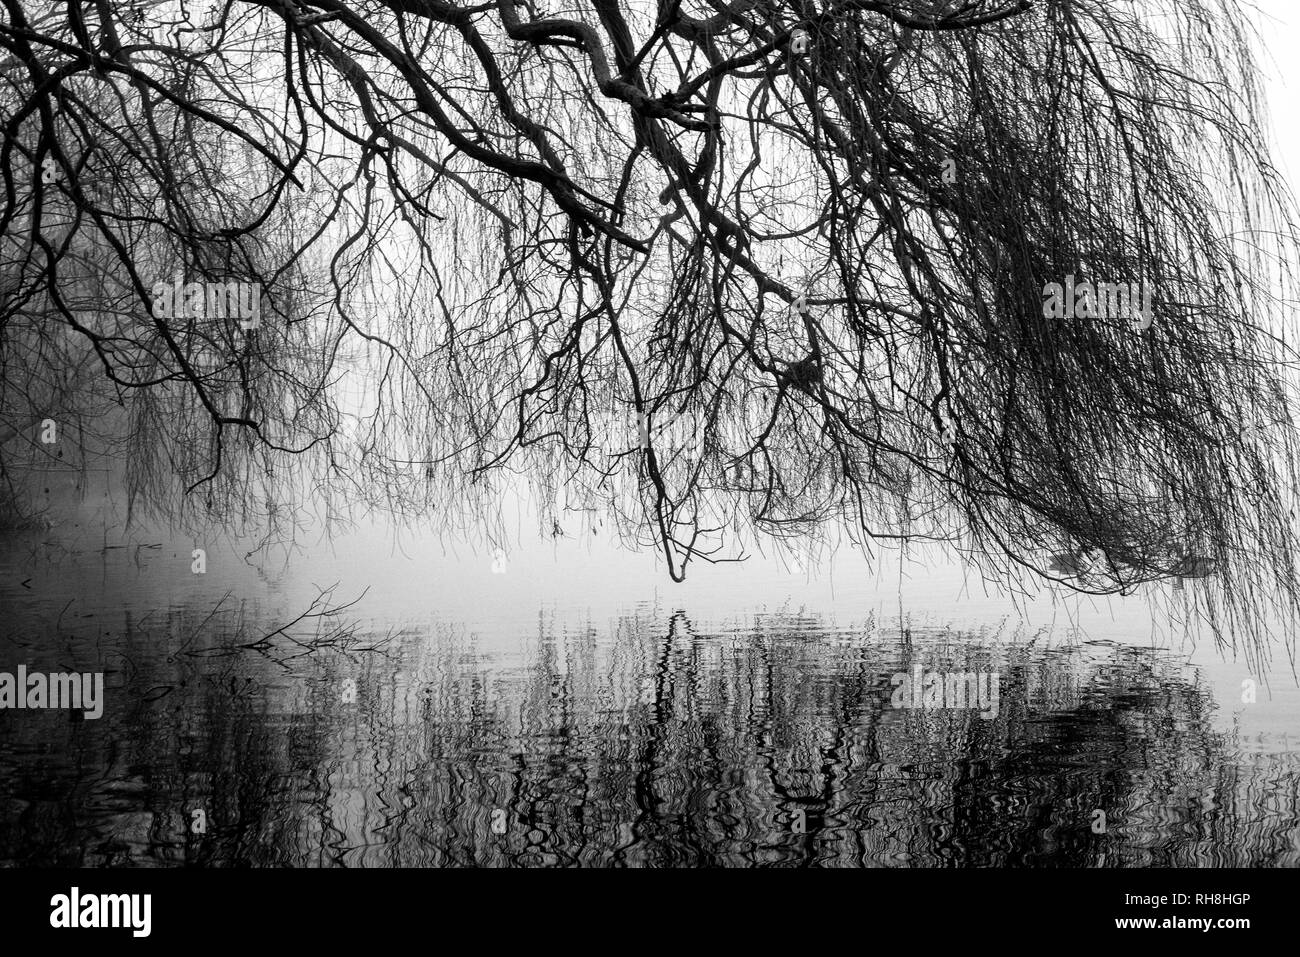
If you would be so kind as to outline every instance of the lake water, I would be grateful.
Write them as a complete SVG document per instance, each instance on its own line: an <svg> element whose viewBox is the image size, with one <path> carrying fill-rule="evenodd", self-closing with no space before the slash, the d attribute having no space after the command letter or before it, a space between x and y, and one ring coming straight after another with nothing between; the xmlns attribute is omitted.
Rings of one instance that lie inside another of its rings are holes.
<svg viewBox="0 0 1300 957"><path fill-rule="evenodd" d="M300 551L247 554L254 545L124 523L103 492L79 491L66 473L46 478L60 527L0 538L0 671L104 672L106 705L98 721L69 710L0 710L0 865L550 866L1295 866L1300 864L1300 691L1280 645L1271 675L1162 629L1143 598L1106 601L1045 595L1015 604L950 564L840 553L805 571L761 555L742 565L694 567L686 585L672 585L652 554L625 551L579 522L542 542L525 522L504 555L375 526L302 536ZM337 615L294 618L356 601ZM1259 683L1255 701L1243 701L1243 681ZM204 548L206 568L194 573L193 549Z"/></svg>

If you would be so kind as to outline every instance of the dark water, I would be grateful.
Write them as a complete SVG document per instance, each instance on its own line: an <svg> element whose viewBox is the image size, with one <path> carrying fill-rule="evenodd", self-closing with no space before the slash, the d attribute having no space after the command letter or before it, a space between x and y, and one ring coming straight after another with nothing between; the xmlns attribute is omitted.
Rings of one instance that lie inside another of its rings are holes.
<svg viewBox="0 0 1300 957"><path fill-rule="evenodd" d="M546 564L515 560L507 576L466 555L393 559L410 577L399 582L350 550L311 571L345 572L350 598L370 584L386 596L264 636L311 608L310 574L231 563L214 547L205 576L191 574L188 542L147 541L108 523L7 537L0 553L0 670L105 671L106 707L99 721L65 711L0 711L0 865L565 866L1295 866L1300 863L1300 760L1291 728L1298 713L1292 679L1275 679L1256 707L1237 704L1239 668L1200 651L1162 647L1126 618L1109 628L1129 641L995 619L967 626L904 611L882 614L852 589L800 606L772 582L734 594L708 586L583 609L544 603ZM982 698L923 708L895 679L914 670L983 676ZM456 594L470 610L443 613Z"/></svg>

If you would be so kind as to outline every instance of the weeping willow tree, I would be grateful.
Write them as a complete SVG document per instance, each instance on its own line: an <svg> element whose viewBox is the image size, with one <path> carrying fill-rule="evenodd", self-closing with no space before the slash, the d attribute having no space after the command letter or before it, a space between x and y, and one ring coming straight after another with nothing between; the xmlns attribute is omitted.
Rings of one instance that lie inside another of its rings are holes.
<svg viewBox="0 0 1300 957"><path fill-rule="evenodd" d="M1266 608L1296 611L1295 443L1285 305L1296 251L1290 199L1269 162L1251 24L1235 1L955 0L482 2L245 0L207 3L6 0L0 25L4 271L0 347L25 358L33 324L74 330L131 419L133 487L154 510L248 516L342 496L458 528L478 522L503 488L523 476L541 500L544 529L561 528L564 508L610 515L626 540L657 549L674 581L693 563L735 560L757 539L808 540L841 528L863 547L942 542L1003 581L1039 574L1092 594L1126 592L1153 580L1209 577L1193 594L1217 629L1257 627ZM264 320L252 333L211 310L158 308L167 283L257 283ZM19 427L39 409L5 408Z"/></svg>

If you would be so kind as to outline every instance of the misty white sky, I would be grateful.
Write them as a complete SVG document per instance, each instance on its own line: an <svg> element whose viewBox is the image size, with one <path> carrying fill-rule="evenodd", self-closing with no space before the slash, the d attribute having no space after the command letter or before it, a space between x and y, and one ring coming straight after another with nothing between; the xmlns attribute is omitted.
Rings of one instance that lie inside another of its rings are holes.
<svg viewBox="0 0 1300 957"><path fill-rule="evenodd" d="M1300 123L1296 114L1300 108L1300 3L1295 0L1256 0L1255 5L1259 13L1260 32L1266 45L1266 51L1259 62L1268 79L1269 104L1272 122L1272 135L1277 148L1274 157L1280 169L1289 177L1293 190L1300 194L1300 145Z"/></svg>

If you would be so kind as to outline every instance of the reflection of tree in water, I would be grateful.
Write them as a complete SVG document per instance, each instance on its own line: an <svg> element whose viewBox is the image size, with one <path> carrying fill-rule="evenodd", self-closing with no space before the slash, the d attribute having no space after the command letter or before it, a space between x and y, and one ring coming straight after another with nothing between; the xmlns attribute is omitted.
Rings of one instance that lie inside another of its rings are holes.
<svg viewBox="0 0 1300 957"><path fill-rule="evenodd" d="M667 622L625 616L606 638L594 627L569 632L543 624L522 658L486 655L461 634L443 633L397 668L395 659L308 660L300 672L279 677L279 670L204 662L168 707L146 706L89 736L45 803L66 809L62 816L28 812L6 822L4 859L53 860L52 846L82 846L87 863L125 861L122 845L163 861L315 865L594 865L973 866L1296 865L1297 772L1289 762L1252 766L1211 723L1212 697L1187 668L1154 651L1099 646L1042 649L1039 642L972 641L970 634L876 635L874 628L837 632L816 619L772 615L719 635L696 635L684 613ZM998 714L986 721L974 710L910 710L891 707L891 676L919 664L928 671L994 671L1001 677ZM178 665L142 664L135 681L179 685ZM210 829L203 837L183 834L188 810L204 805ZM356 703L341 702L339 686L348 674L358 682ZM1090 830L1096 809L1106 812L1107 834Z"/></svg>

